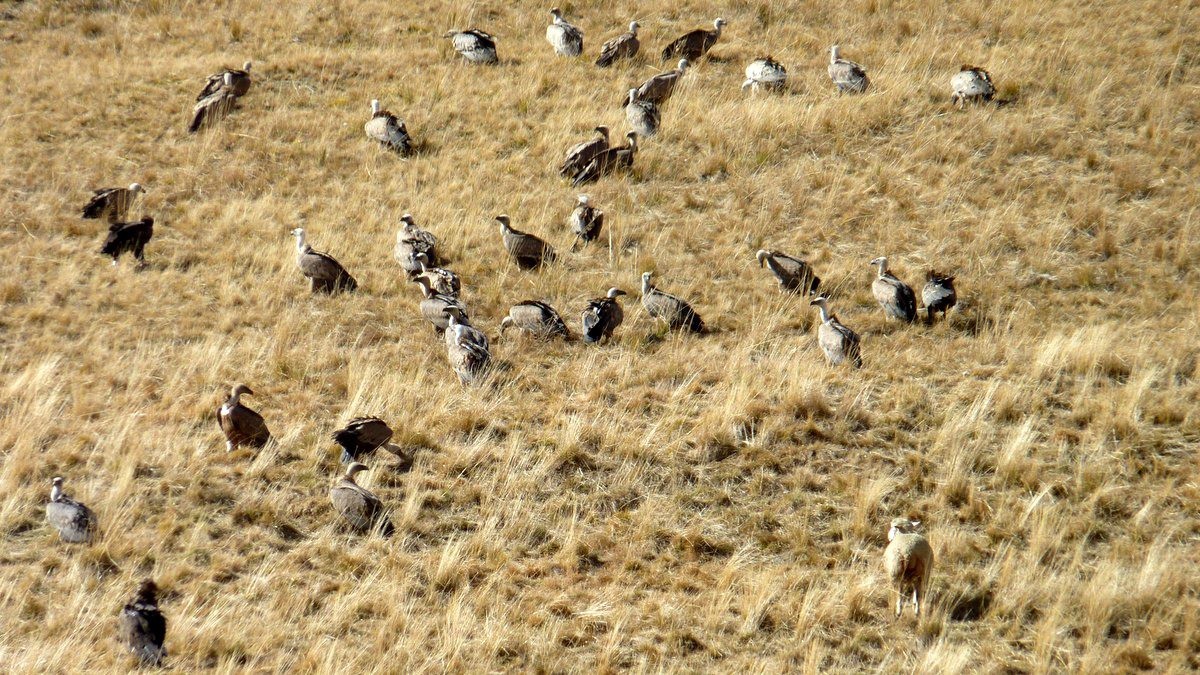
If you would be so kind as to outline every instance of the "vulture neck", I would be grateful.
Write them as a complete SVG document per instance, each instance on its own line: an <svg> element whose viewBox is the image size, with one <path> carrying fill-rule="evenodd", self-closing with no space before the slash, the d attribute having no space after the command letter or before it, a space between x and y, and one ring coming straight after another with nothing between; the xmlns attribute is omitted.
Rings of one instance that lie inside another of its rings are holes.
<svg viewBox="0 0 1200 675"><path fill-rule="evenodd" d="M878 266L878 278L882 279L886 277L888 268L886 260L881 260Z"/></svg>
<svg viewBox="0 0 1200 675"><path fill-rule="evenodd" d="M822 304L818 306L820 313L821 321L824 323L829 323L833 319L833 315L829 311L826 306Z"/></svg>
<svg viewBox="0 0 1200 675"><path fill-rule="evenodd" d="M302 233L296 236L296 249L298 254L304 253L306 249L305 235Z"/></svg>
<svg viewBox="0 0 1200 675"><path fill-rule="evenodd" d="M63 496L63 490L60 484L54 484L51 491L50 498L51 502L57 502L61 500Z"/></svg>

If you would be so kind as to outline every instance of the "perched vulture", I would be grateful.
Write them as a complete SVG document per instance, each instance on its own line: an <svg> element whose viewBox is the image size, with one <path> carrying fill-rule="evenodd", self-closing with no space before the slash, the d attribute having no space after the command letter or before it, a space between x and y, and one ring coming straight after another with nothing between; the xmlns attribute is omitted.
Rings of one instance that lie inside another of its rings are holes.
<svg viewBox="0 0 1200 675"><path fill-rule="evenodd" d="M869 79L863 66L855 62L840 58L839 45L833 45L830 50L830 63L827 70L829 76L841 93L860 93L865 92L869 85Z"/></svg>
<svg viewBox="0 0 1200 675"><path fill-rule="evenodd" d="M405 213L401 218L403 225L397 232L397 240L394 250L394 257L411 276L420 272L420 267L418 263L418 254L425 255L425 265L437 265L439 260L436 249L437 239L429 232L418 227L412 214Z"/></svg>
<svg viewBox="0 0 1200 675"><path fill-rule="evenodd" d="M111 224L106 240L99 253L112 256L112 264L116 267L120 255L127 252L132 254L140 263L144 263L144 248L153 236L154 218L146 216L139 221L126 223L118 222Z"/></svg>
<svg viewBox="0 0 1200 675"><path fill-rule="evenodd" d="M502 336L506 329L514 326L520 330L541 338L561 337L566 339L570 339L570 333L559 313L547 303L535 300L526 300L513 305L506 316L501 321L499 331Z"/></svg>
<svg viewBox="0 0 1200 675"><path fill-rule="evenodd" d="M960 108L967 102L990 102L996 93L990 74L985 69L969 65L962 65L960 71L951 77L952 99Z"/></svg>
<svg viewBox="0 0 1200 675"><path fill-rule="evenodd" d="M345 270L341 264L328 254L314 250L305 240L305 231L301 228L296 228L291 233L296 239L296 262L302 274L310 280L310 288L312 293L322 292L332 294L341 291L354 291L357 287L357 281Z"/></svg>
<svg viewBox="0 0 1200 675"><path fill-rule="evenodd" d="M626 295L626 292L615 287L609 289L606 296L591 300L581 316L583 338L585 342L592 343L600 342L603 338L611 338L614 331L622 324L624 317L623 309L617 299L620 295Z"/></svg>
<svg viewBox="0 0 1200 675"><path fill-rule="evenodd" d="M97 519L93 512L85 505L71 498L63 492L63 477L53 477L50 500L46 505L46 519L58 532L62 541L73 543L86 543L91 541L96 531Z"/></svg>
<svg viewBox="0 0 1200 675"><path fill-rule="evenodd" d="M631 59L637 54L640 48L640 42L637 35L639 23L635 21L629 24L629 31L609 40L602 45L600 54L595 64L600 67L609 67L616 61L622 59Z"/></svg>
<svg viewBox="0 0 1200 675"><path fill-rule="evenodd" d="M586 166L595 156L609 148L609 129L605 126L597 126L594 130L599 136L576 144L569 149L563 162L559 169L560 176L567 177L573 176Z"/></svg>
<svg viewBox="0 0 1200 675"><path fill-rule="evenodd" d="M755 256L761 267L765 264L775 276L784 290L806 294L815 293L821 282L820 278L815 275L810 265L805 261L774 250L759 250Z"/></svg>
<svg viewBox="0 0 1200 675"><path fill-rule="evenodd" d="M922 290L922 300L925 306L927 314L926 319L927 325L933 323L935 313L941 311L944 319L947 311L956 305L957 301L956 291L953 284L955 277L942 274L936 271L930 270L926 276L927 281Z"/></svg>
<svg viewBox="0 0 1200 675"><path fill-rule="evenodd" d="M264 447L271 438L271 434L263 418L260 414L241 403L240 399L241 395L254 395L253 391L244 384L237 384L231 390L230 396L220 407L217 414L219 425L226 438L227 451L233 451L243 445L259 448Z"/></svg>
<svg viewBox="0 0 1200 675"><path fill-rule="evenodd" d="M879 257L869 263L878 266L878 275L872 285L872 292L887 316L911 323L916 319L916 301L914 292L909 286L888 271L887 257Z"/></svg>
<svg viewBox="0 0 1200 675"><path fill-rule="evenodd" d="M845 361L850 361L857 369L862 367L859 336L852 330L841 323L828 309L828 298L823 295L819 295L809 303L818 307L820 312L821 323L818 329L818 342L827 360L830 365L837 365Z"/></svg>
<svg viewBox="0 0 1200 675"><path fill-rule="evenodd" d="M450 270L438 267L430 267L426 265L427 257L425 253L419 253L414 256L419 271L412 278L425 278L430 286L436 293L447 295L456 298L461 295L461 281L458 275Z"/></svg>
<svg viewBox="0 0 1200 675"><path fill-rule="evenodd" d="M334 432L331 437L343 450L341 460L344 464L354 462L382 447L395 454L399 454L398 450L389 443L394 433L387 423L376 417L359 417L351 420L342 428Z"/></svg>
<svg viewBox="0 0 1200 675"><path fill-rule="evenodd" d="M556 7L550 10L553 20L546 30L546 38L559 56L578 57L583 51L583 34L580 29L562 19L562 11Z"/></svg>
<svg viewBox="0 0 1200 675"><path fill-rule="evenodd" d="M412 280L420 286L424 297L420 304L421 315L433 325L437 334L442 335L448 325L446 310L453 308L460 312L461 316L466 317L466 307L457 297L439 293L433 290L429 280L423 276L419 276Z"/></svg>
<svg viewBox="0 0 1200 675"><path fill-rule="evenodd" d="M627 133L628 145L613 147L598 154L582 169L575 176L572 183L576 187L583 184L593 182L604 176L621 169L631 169L637 149L637 131L631 131Z"/></svg>
<svg viewBox="0 0 1200 675"><path fill-rule="evenodd" d="M133 183L127 188L112 187L94 190L92 197L82 210L82 217L86 219L105 219L110 223L122 222L126 220L129 209L138 194L145 192L145 188L138 183Z"/></svg>
<svg viewBox="0 0 1200 675"><path fill-rule="evenodd" d="M657 105L650 101L639 100L637 96L637 89L629 89L629 96L625 107L627 124L640 135L644 137L655 136L661 124L661 114Z"/></svg>
<svg viewBox="0 0 1200 675"><path fill-rule="evenodd" d="M480 331L471 326L455 308L448 308L447 313L448 326L444 334L449 362L463 384L476 383L490 364L491 356L487 337Z"/></svg>
<svg viewBox="0 0 1200 675"><path fill-rule="evenodd" d="M381 109L379 100L371 100L372 118L364 124L364 130L368 138L379 143L382 147L395 152L403 156L411 153L413 144L404 122L388 111Z"/></svg>
<svg viewBox="0 0 1200 675"><path fill-rule="evenodd" d="M676 69L652 76L639 86L637 98L643 101L648 101L660 106L664 104L672 95L677 85L689 65L688 59L680 59Z"/></svg>
<svg viewBox="0 0 1200 675"><path fill-rule="evenodd" d="M604 213L591 205L588 195L579 194L577 204L570 215L570 226L576 237L571 250L576 251L581 243L591 242L599 236L604 222Z"/></svg>
<svg viewBox="0 0 1200 675"><path fill-rule="evenodd" d="M359 532L367 532L378 531L384 538L394 534L394 527L387 515L382 503L374 494L357 484L353 476L369 468L358 462L351 462L347 467L343 476L331 487L330 498L335 509L353 529Z"/></svg>
<svg viewBox="0 0 1200 675"><path fill-rule="evenodd" d="M450 38L454 49L468 62L480 64L494 64L498 61L495 41L494 37L481 30L472 28L465 31L452 30L446 33L444 37Z"/></svg>
<svg viewBox="0 0 1200 675"><path fill-rule="evenodd" d="M556 253L550 245L540 238L534 235L519 231L511 227L509 216L501 214L494 219L499 222L504 246L519 268L525 270L530 270L555 261Z"/></svg>
<svg viewBox="0 0 1200 675"><path fill-rule="evenodd" d="M167 655L164 645L167 625L167 621L158 607L157 596L158 588L152 580L145 580L141 584L135 597L124 607L120 616L120 636L121 640L141 665L158 667Z"/></svg>
<svg viewBox="0 0 1200 675"><path fill-rule="evenodd" d="M686 301L657 289L652 282L652 272L643 272L642 277L642 305L650 315L666 322L670 330L686 329L692 332L701 333L705 331L705 325L702 319Z"/></svg>
<svg viewBox="0 0 1200 675"><path fill-rule="evenodd" d="M229 88L234 97L240 98L247 93L251 85L251 78L249 73L252 65L252 61L246 61L241 69L226 68L219 72L209 76L204 87L195 100L198 102L210 96L226 85L228 74Z"/></svg>
<svg viewBox="0 0 1200 675"><path fill-rule="evenodd" d="M770 56L766 56L753 61L745 70L746 79L740 87L744 90L751 87L753 91L763 90L779 92L784 90L786 84L787 72L783 65L776 61Z"/></svg>
<svg viewBox="0 0 1200 675"><path fill-rule="evenodd" d="M720 38L723 26L727 24L723 18L717 18L714 22L714 30L697 29L687 33L677 39L664 48L661 54L662 61L666 61L674 57L681 57L690 61L695 61L705 55Z"/></svg>
<svg viewBox="0 0 1200 675"><path fill-rule="evenodd" d="M219 87L211 94L203 98L194 106L193 115L188 127L188 133L196 133L202 126L209 125L225 117L233 110L237 96L234 92L232 73L224 73L223 85Z"/></svg>

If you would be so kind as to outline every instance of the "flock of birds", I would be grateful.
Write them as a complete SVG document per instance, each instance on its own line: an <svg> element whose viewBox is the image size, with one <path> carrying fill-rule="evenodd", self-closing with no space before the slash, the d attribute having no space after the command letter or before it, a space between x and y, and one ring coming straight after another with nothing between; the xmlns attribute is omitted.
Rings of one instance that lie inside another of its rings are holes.
<svg viewBox="0 0 1200 675"><path fill-rule="evenodd" d="M393 256L422 294L419 310L445 344L449 363L464 385L476 382L487 373L492 356L487 336L473 324L463 298L460 276L445 266L436 236L418 226L412 214L402 215ZM704 57L719 40L726 22L718 17L710 29L696 29L669 43L661 52L663 62L679 57L677 68L657 74L629 90L624 105L629 126L626 145L610 146L610 129L597 125L594 136L569 147L558 173L576 187L632 167L640 138L654 136L660 129L664 104L671 98L691 62ZM395 432L379 417L359 417L332 434L346 468L328 492L334 509L353 530L390 535L395 531L381 499L355 482L355 475L369 468L359 461L382 447L403 458L405 453L389 442ZM817 340L829 364L862 365L860 337L831 313L828 296L816 294L821 281L808 262L775 250L758 250L755 259L775 276L784 291L809 296L821 314ZM114 266L125 252L144 264L145 247L153 235L154 218L127 219L133 203L146 189L135 182L126 188L97 189L82 211L83 218L108 220L109 230L101 252L112 257ZM897 617L909 592L917 615L932 563L932 551L914 522L896 518L890 529L884 566L898 594ZM156 583L147 579L121 614L122 639L143 664L160 664L165 655L166 620L158 609ZM240 69L225 69L209 77L197 98L187 130L191 134L228 116L252 85L250 61ZM240 400L254 391L238 383L215 414L230 452L242 446L261 448L272 439L263 417ZM333 294L356 291L359 283L334 257L311 247L303 229L294 229L297 267L314 293ZM704 333L706 324L691 303L656 288L651 271L641 276L641 305L671 331ZM88 507L64 494L62 477L55 477L45 515L66 542L89 542L96 532L97 518ZM572 339L572 333L560 313L545 301L525 300L513 305L499 323L499 334L513 328L543 339ZM893 274L884 256L870 261L878 269L871 291L887 317L911 323L919 317L914 289ZM496 215L502 245L515 265L524 271L555 263L557 251L539 236L515 229L508 214ZM628 293L615 287L587 303L579 318L583 341L595 344L610 339L625 319L620 297ZM370 140L399 155L410 155L416 146L404 122L373 100L364 132ZM993 100L995 88L986 69L966 65L951 78L952 99L955 104ZM446 32L456 52L469 64L497 64L496 39L480 29ZM956 306L955 277L929 270L921 295L927 323ZM600 237L605 215L581 194L569 218L574 251ZM863 93L871 84L865 67L841 57L838 45L830 48L829 77L840 93ZM768 56L756 59L746 68L742 89L777 92L786 88L786 68ZM583 33L555 8L545 36L557 54L574 58L583 54ZM639 24L632 21L628 31L604 43L594 64L602 69L640 53Z"/></svg>

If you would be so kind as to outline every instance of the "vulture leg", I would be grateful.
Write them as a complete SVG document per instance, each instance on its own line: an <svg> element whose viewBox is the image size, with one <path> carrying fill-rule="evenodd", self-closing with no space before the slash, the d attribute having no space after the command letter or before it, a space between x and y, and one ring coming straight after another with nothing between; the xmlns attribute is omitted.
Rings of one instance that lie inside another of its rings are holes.
<svg viewBox="0 0 1200 675"><path fill-rule="evenodd" d="M348 464L354 461L354 459L346 449L343 449L341 460L343 464Z"/></svg>

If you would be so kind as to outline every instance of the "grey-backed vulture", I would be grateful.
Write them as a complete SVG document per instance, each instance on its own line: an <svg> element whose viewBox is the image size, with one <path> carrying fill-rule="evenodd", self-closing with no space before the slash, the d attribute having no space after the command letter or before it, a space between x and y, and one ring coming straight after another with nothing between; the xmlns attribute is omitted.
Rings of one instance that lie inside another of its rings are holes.
<svg viewBox="0 0 1200 675"><path fill-rule="evenodd" d="M661 123L661 114L657 105L650 101L639 100L637 96L637 88L630 89L625 108L627 124L642 137L653 136L657 133Z"/></svg>
<svg viewBox="0 0 1200 675"><path fill-rule="evenodd" d="M130 206L139 194L145 192L145 188L137 182L130 184L128 188L112 187L94 190L93 195L82 210L82 217L86 219L105 219L110 223L124 222L127 218Z"/></svg>
<svg viewBox="0 0 1200 675"><path fill-rule="evenodd" d="M577 204L570 215L570 227L575 236L575 240L572 246L572 251L577 250L580 244L593 241L598 237L602 229L604 221L604 212L591 205L588 195L580 194L577 199Z"/></svg>
<svg viewBox="0 0 1200 675"><path fill-rule="evenodd" d="M912 288L906 284L889 271L887 257L878 257L869 263L878 267L877 277L872 284L872 293L888 317L912 323L916 318L916 299Z"/></svg>
<svg viewBox="0 0 1200 675"><path fill-rule="evenodd" d="M672 96L675 89L689 66L688 59L680 59L676 69L655 75L643 82L638 88L638 99L651 102L657 105L661 106Z"/></svg>
<svg viewBox="0 0 1200 675"><path fill-rule="evenodd" d="M457 298L461 295L461 278L454 272L445 268L426 266L427 256L423 253L418 253L413 257L418 266L418 273L412 276L414 280L419 277L426 279L431 287L435 292Z"/></svg>
<svg viewBox="0 0 1200 675"><path fill-rule="evenodd" d="M509 311L508 315L501 320L499 331L502 336L509 327L514 327L542 339L557 337L570 339L570 333L560 314L551 306L547 303L535 300L524 300L512 306Z"/></svg>
<svg viewBox="0 0 1200 675"><path fill-rule="evenodd" d="M453 47L467 62L478 64L495 64L498 60L495 38L482 30L472 28L465 31L450 30L443 36L451 39Z"/></svg>
<svg viewBox="0 0 1200 675"><path fill-rule="evenodd" d="M650 315L665 322L670 330L686 329L692 332L701 333L705 331L705 324L697 312L685 301L677 297L659 290L652 282L652 272L643 272L642 277L642 294L641 301L643 306Z"/></svg>
<svg viewBox="0 0 1200 675"><path fill-rule="evenodd" d="M213 93L203 98L195 104L192 117L187 129L189 133L194 133L204 126L210 126L217 121L227 116L234 108L238 97L234 92L232 74L225 72L222 86L218 87Z"/></svg>
<svg viewBox="0 0 1200 675"><path fill-rule="evenodd" d="M388 111L381 108L380 100L372 100L370 105L372 116L364 125L365 134L369 139L378 143L384 148L405 156L411 153L413 146L413 142L404 122Z"/></svg>
<svg viewBox="0 0 1200 675"><path fill-rule="evenodd" d="M420 286L424 297L420 304L421 315L433 325L437 334L441 336L448 326L446 309L456 308L463 316L467 315L466 307L458 298L450 295L438 293L434 291L428 279L420 275L412 280Z"/></svg>
<svg viewBox="0 0 1200 675"><path fill-rule="evenodd" d="M444 335L448 360L463 384L469 384L477 382L490 365L491 357L489 344L486 335L466 322L464 317L454 308L447 308L448 325Z"/></svg>
<svg viewBox="0 0 1200 675"><path fill-rule="evenodd" d="M303 275L310 280L311 293L323 292L329 294L345 291L354 291L358 286L357 282L336 259L325 253L317 251L305 242L305 231L301 228L296 228L291 233L296 239L296 263Z"/></svg>
<svg viewBox="0 0 1200 675"><path fill-rule="evenodd" d="M254 395L253 391L244 384L237 384L231 390L230 395L218 409L217 414L219 425L226 438L227 451L233 451L242 445L258 448L264 447L271 440L271 434L262 416L242 403L240 399L242 395Z"/></svg>
<svg viewBox="0 0 1200 675"><path fill-rule="evenodd" d="M714 30L698 29L691 31L676 39L665 47L661 54L662 62L678 56L694 62L703 56L714 46L721 36L722 30L726 23L724 19L718 18L713 22Z"/></svg>
<svg viewBox="0 0 1200 675"><path fill-rule="evenodd" d="M397 456L402 455L398 448L389 443L394 433L388 424L378 417L369 416L352 419L343 427L331 435L332 440L342 448L341 462L346 463L354 462L382 447Z"/></svg>
<svg viewBox="0 0 1200 675"><path fill-rule="evenodd" d="M344 475L332 486L329 493L332 504L340 516L356 531L365 533L376 531L384 537L390 537L394 532L394 527L390 520L382 503L376 495L356 483L354 475L369 468L358 462L351 462L346 468Z"/></svg>
<svg viewBox="0 0 1200 675"><path fill-rule="evenodd" d="M786 87L787 73L783 65L769 56L756 59L748 65L745 71L746 78L740 87L744 90L751 87L753 91L763 90L776 92L781 91Z"/></svg>
<svg viewBox="0 0 1200 675"><path fill-rule="evenodd" d="M612 147L598 154L584 167L575 176L572 182L574 187L587 183L594 182L605 176L620 170L627 170L631 168L638 148L636 131L631 131L626 134L629 143L623 146Z"/></svg>
<svg viewBox="0 0 1200 675"><path fill-rule="evenodd" d="M631 59L637 54L640 48L640 42L637 35L640 25L635 21L630 23L628 32L624 33L605 42L602 46L600 54L595 63L599 67L608 67L618 60L623 59Z"/></svg>
<svg viewBox="0 0 1200 675"><path fill-rule="evenodd" d="M838 45L833 45L830 50L830 61L827 71L830 78L841 93L861 93L866 91L870 82L864 67L860 64L840 58L840 49Z"/></svg>
<svg viewBox="0 0 1200 675"><path fill-rule="evenodd" d="M516 263L520 269L529 270L554 262L556 258L556 253L550 245L540 238L534 235L519 231L511 227L509 215L500 214L495 219L500 225L503 243L510 256Z"/></svg>
<svg viewBox="0 0 1200 675"><path fill-rule="evenodd" d="M862 362L859 336L852 330L840 322L836 316L830 312L828 305L828 297L821 295L813 299L809 304L819 307L821 323L818 329L818 342L829 364L836 365L846 362L850 362L857 368L862 368Z"/></svg>
<svg viewBox="0 0 1200 675"><path fill-rule="evenodd" d="M245 61L242 69L226 68L209 76L203 89L196 97L197 102L217 92L220 88L228 86L234 97L244 96L248 91L252 83L250 72L252 65L252 61ZM225 85L228 80L229 84Z"/></svg>
<svg viewBox="0 0 1200 675"><path fill-rule="evenodd" d="M623 309L617 299L619 296L626 295L625 291L615 287L609 289L606 296L591 300L581 315L583 341L590 343L600 342L603 338L611 338L614 331L623 323L624 315Z"/></svg>
<svg viewBox="0 0 1200 675"><path fill-rule="evenodd" d="M602 125L593 129L600 137L594 137L574 145L567 152L564 160L559 168L559 175L565 177L572 177L585 167L595 156L609 148L609 128Z"/></svg>
<svg viewBox="0 0 1200 675"><path fill-rule="evenodd" d="M970 65L962 65L960 71L951 77L950 83L952 90L952 101L960 108L967 102L987 102L992 100L996 92L989 72L982 68Z"/></svg>
<svg viewBox="0 0 1200 675"><path fill-rule="evenodd" d="M119 632L121 641L142 666L160 666L167 654L164 646L167 626L167 621L158 606L157 594L158 588L153 580L145 580L140 585L135 597L123 607L119 621Z"/></svg>
<svg viewBox="0 0 1200 675"><path fill-rule="evenodd" d="M815 293L821 282L820 278L815 275L811 267L806 261L796 258L775 250L759 250L755 255L761 267L765 264L775 276L784 290L805 294Z"/></svg>
<svg viewBox="0 0 1200 675"><path fill-rule="evenodd" d="M931 325L934 320L935 312L941 312L944 318L947 311L956 305L957 297L954 285L955 277L943 274L930 269L926 275L926 283L922 289L922 300L926 310L926 323Z"/></svg>
<svg viewBox="0 0 1200 675"><path fill-rule="evenodd" d="M111 224L105 242L100 250L101 254L111 256L113 266L117 266L119 256L123 253L131 253L139 263L145 263L144 248L153 236L154 218L147 216L138 221L125 223L119 222Z"/></svg>
<svg viewBox="0 0 1200 675"><path fill-rule="evenodd" d="M64 479L60 477L53 477L50 500L45 507L47 522L58 531L61 540L70 543L87 543L93 539L97 526L96 516L86 505L69 497L63 490Z"/></svg>
<svg viewBox="0 0 1200 675"><path fill-rule="evenodd" d="M553 20L546 30L546 38L559 56L578 57L583 51L583 34L580 29L564 20L560 9L556 7L550 10Z"/></svg>
<svg viewBox="0 0 1200 675"><path fill-rule="evenodd" d="M401 218L402 226L397 232L396 243L393 253L395 259L406 271L411 276L420 272L417 255L424 254L426 258L424 264L431 266L438 264L437 240L434 235L416 225L414 217L410 213L404 213Z"/></svg>

